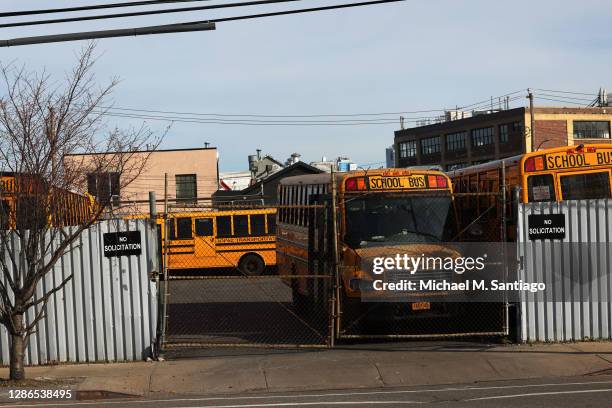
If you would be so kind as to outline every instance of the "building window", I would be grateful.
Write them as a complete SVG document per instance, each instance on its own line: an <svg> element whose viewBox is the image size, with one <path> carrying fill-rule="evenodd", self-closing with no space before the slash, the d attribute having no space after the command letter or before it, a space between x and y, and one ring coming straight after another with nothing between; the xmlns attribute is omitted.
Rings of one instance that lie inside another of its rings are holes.
<svg viewBox="0 0 612 408"><path fill-rule="evenodd" d="M514 133L520 134L522 136L524 132L523 127L523 123L519 121L518 121L511 123L511 132Z"/></svg>
<svg viewBox="0 0 612 408"><path fill-rule="evenodd" d="M437 136L433 137L425 138L421 139L421 153L424 155L428 155L441 152L440 151L440 136Z"/></svg>
<svg viewBox="0 0 612 408"><path fill-rule="evenodd" d="M573 132L574 138L582 139L597 138L601 138L610 139L610 122L606 121L573 121Z"/></svg>
<svg viewBox="0 0 612 408"><path fill-rule="evenodd" d="M466 144L467 132L463 131L461 132L452 133L446 135L446 145L447 151L458 151L466 149Z"/></svg>
<svg viewBox="0 0 612 408"><path fill-rule="evenodd" d="M87 175L88 193L96 197L99 202L106 204L112 200L113 205L118 205L120 190L120 174L115 172L101 172L99 173L91 173Z"/></svg>
<svg viewBox="0 0 612 408"><path fill-rule="evenodd" d="M190 202L195 203L197 195L196 174L186 174L184 175L175 175L176 189L176 196L177 202Z"/></svg>
<svg viewBox="0 0 612 408"><path fill-rule="evenodd" d="M399 145L400 158L409 158L416 157L416 141L412 141L400 142Z"/></svg>
<svg viewBox="0 0 612 408"><path fill-rule="evenodd" d="M475 129L471 131L472 142L472 146L476 147L480 147L488 145L493 144L493 127L487 127L485 128Z"/></svg>
<svg viewBox="0 0 612 408"><path fill-rule="evenodd" d="M507 124L503 124L499 126L499 133L500 143L507 143L508 141L509 129L509 125Z"/></svg>

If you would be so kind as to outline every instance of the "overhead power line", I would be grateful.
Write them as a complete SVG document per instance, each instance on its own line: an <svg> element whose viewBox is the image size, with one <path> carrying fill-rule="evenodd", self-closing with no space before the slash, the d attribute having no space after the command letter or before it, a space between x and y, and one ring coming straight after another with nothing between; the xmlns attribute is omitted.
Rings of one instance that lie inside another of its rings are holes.
<svg viewBox="0 0 612 408"><path fill-rule="evenodd" d="M363 120L341 121L268 121L246 120L225 120L216 118L212 119L174 117L150 115L127 114L107 112L93 112L106 116L147 120L153 120L169 122L210 124L233 125L264 126L332 126L371 125L398 124L398 119Z"/></svg>
<svg viewBox="0 0 612 408"><path fill-rule="evenodd" d="M322 114L282 115L258 114L199 113L123 107L101 107L93 113L106 116L122 118L183 123L230 125L257 126L321 126L325 125L336 126L381 125L398 124L400 115L429 113L433 115L425 116L404 116L404 121L414 123L422 121L430 121L434 123L441 120L442 116L432 114L455 110L453 109L432 109L396 112L370 113ZM475 106L478 102L465 106L474 106L475 110L489 108L490 104ZM522 94L508 98L509 102L523 99ZM503 95L505 96L516 93L515 92Z"/></svg>
<svg viewBox="0 0 612 408"><path fill-rule="evenodd" d="M566 100L552 98L548 98L539 96L537 94L533 96L537 99L551 101L571 104L584 106L586 104L583 102L578 102Z"/></svg>
<svg viewBox="0 0 612 408"><path fill-rule="evenodd" d="M557 90L543 89L533 88L534 90L539 91L556 93L567 94L579 95L588 96L597 96L597 94L595 93L585 93L581 92L565 91Z"/></svg>
<svg viewBox="0 0 612 408"><path fill-rule="evenodd" d="M258 114L230 114L208 113L181 112L173 111L155 110L120 107L100 107L103 109L137 112L163 114L201 116L208 117L238 117L261 118L308 118L331 117L359 117L363 116L370 117L374 116L397 115L425 113L444 112L449 109L416 110L414 111L392 112L370 113L333 114L316 114L294 115L280 115Z"/></svg>
<svg viewBox="0 0 612 408"><path fill-rule="evenodd" d="M296 14L314 12L332 10L349 8L397 2L406 1L404 0L376 0L374 1L366 1L355 3L341 4L311 8L291 10L248 15L230 17L214 19L209 21L216 22L222 22L235 21L249 19L261 18L278 16Z"/></svg>
<svg viewBox="0 0 612 408"><path fill-rule="evenodd" d="M106 30L76 33L30 37L25 37L8 40L0 40L0 47L5 47L58 42L105 38L146 35L185 32L204 31L215 30L215 24L210 22L200 22L189 24L181 24L154 26L125 29Z"/></svg>
<svg viewBox="0 0 612 408"><path fill-rule="evenodd" d="M31 10L8 12L4 12L0 13L0 17L10 17L34 15L61 13L80 11L86 11L115 8L122 8L140 6L145 6L176 3L195 2L212 1L210 0L146 0L142 1L137 1L121 3L114 3L72 7L49 9Z"/></svg>
<svg viewBox="0 0 612 408"><path fill-rule="evenodd" d="M303 0L260 0L254 1L218 4L205 6L198 6L177 8L120 13L64 18L16 22L0 24L0 28L6 28L37 25L43 25L75 22L119 18L144 16L151 15L175 13L218 9L244 7L270 4L283 3L302 1Z"/></svg>
<svg viewBox="0 0 612 408"><path fill-rule="evenodd" d="M128 36L130 32L150 31L155 28L155 33L166 32L164 33L177 32L194 31L189 29L180 29L181 26L196 26L202 24L243 20L297 14L342 9L382 4L398 2L406 0L374 0L372 1L365 1L356 3L342 4L310 8L289 10L282 11L238 16L220 18L212 20L198 21L132 29L116 30L109 30L50 35L18 38L6 40L0 40L0 47L5 47L23 45L80 40L86 39L105 38L120 36Z"/></svg>

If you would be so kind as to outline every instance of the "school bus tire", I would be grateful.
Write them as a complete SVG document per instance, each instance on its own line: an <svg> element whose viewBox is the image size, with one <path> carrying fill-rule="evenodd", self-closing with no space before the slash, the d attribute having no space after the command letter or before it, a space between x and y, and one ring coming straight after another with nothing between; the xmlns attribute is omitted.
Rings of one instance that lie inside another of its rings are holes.
<svg viewBox="0 0 612 408"><path fill-rule="evenodd" d="M244 274L248 276L258 276L263 274L265 270L265 263L263 259L259 255L252 253L247 253L240 258L238 265L238 269Z"/></svg>

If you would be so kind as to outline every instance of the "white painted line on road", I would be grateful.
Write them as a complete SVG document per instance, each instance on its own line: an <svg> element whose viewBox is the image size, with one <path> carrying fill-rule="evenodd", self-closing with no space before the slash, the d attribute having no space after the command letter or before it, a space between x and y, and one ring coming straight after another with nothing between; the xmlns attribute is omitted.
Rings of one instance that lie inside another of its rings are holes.
<svg viewBox="0 0 612 408"><path fill-rule="evenodd" d="M612 392L612 389L598 389L596 390L581 390L569 391L547 392L533 393L504 395L485 397L475 398L464 400L465 401L490 400L499 399L517 398L539 396L568 394L600 393L598 392Z"/></svg>
<svg viewBox="0 0 612 408"><path fill-rule="evenodd" d="M233 397L229 395L222 397L183 398L171 399L152 399L134 400L82 402L69 401L53 403L47 401L45 406L49 407L69 405L74 406L126 404L150 403L163 402L195 402L233 400L275 399L337 397L345 397L367 395L385 395L434 392L468 391L527 388L548 387L558 386L612 384L612 381L596 381L590 382L555 383L537 384L512 385L477 387L471 386L438 388L405 390L391 390L379 391L345 392L310 394L268 395L239 396ZM36 407L42 404L20 404L19 407ZM10 405L0 405L0 408L14 407L15 403Z"/></svg>
<svg viewBox="0 0 612 408"><path fill-rule="evenodd" d="M323 405L327 406L332 405L355 405L376 404L380 405L387 404L391 404L395 406L402 404L406 405L413 404L424 404L424 401L319 401L317 402L299 402L277 403L246 404L238 405L214 405L203 407L201 405L182 407L175 407L178 408L247 408L270 407L297 406L310 406Z"/></svg>

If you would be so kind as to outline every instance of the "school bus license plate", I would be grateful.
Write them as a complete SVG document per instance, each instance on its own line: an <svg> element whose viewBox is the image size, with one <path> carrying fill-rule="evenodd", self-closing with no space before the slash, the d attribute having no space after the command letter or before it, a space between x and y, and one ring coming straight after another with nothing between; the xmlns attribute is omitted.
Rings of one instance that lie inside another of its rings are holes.
<svg viewBox="0 0 612 408"><path fill-rule="evenodd" d="M431 308L431 303L429 302L416 302L411 304L411 309L414 311L430 310Z"/></svg>

